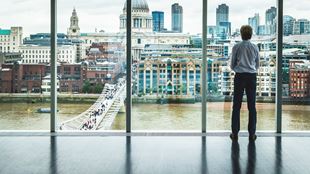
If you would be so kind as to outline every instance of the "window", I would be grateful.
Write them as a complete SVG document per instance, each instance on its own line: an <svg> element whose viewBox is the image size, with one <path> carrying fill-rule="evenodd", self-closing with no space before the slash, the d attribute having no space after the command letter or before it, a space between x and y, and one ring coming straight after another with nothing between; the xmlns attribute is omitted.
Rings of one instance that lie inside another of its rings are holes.
<svg viewBox="0 0 310 174"><path fill-rule="evenodd" d="M133 9L132 22L132 96L133 100L132 113L132 130L200 130L201 123L202 73L202 66L201 33L201 17L202 3L197 2L188 9L188 0L181 0L176 5L173 1L167 0L167 4L174 7L167 10L163 8L171 26L164 26L169 31L153 31L155 25L154 18L150 12L160 7L157 1L147 1L150 10ZM257 130L274 130L275 120L276 71L275 38L276 28L275 1L252 1L240 0L232 2L225 0L210 0L208 6L208 22L207 99L207 129L212 130L230 130L230 122L232 103L234 73L229 70L228 58L231 54L232 40L240 41L238 30L242 24L248 24L252 26L254 31L253 42L257 44L261 52L261 68L258 73L257 94L257 109L258 115ZM86 96L101 95L102 91L107 89L113 91L111 86L119 83L126 75L126 13L122 11L125 0L116 1L114 5L97 0L90 2L90 5L104 7L111 16L100 15L100 20L93 9L86 8L81 0L60 0L58 6L58 31L68 36L64 38L66 45L58 44L58 83L57 88L60 93L82 93ZM304 1L297 5L292 1L285 1L283 26L284 42L282 64L283 130L310 130L310 121L307 117L310 113L308 102L310 92L309 55L304 54L309 44L308 36L310 23L307 18L307 11L300 7L306 7L310 4ZM37 64L50 61L50 50L43 50L39 47L25 47L20 72L15 74L14 79L5 79L13 76L4 71L0 70L0 92L11 93L41 93L48 98L50 89L50 68L48 64ZM0 35L0 51L9 52L20 46L18 42L33 34L49 32L49 20L38 21L25 20L17 17L12 19L4 17L4 25L11 25L8 19L23 26L23 32L14 36ZM17 129L49 129L48 118L41 117L40 113L35 112L39 106L50 107L47 99L44 103L34 103L26 102L22 112L26 116L15 122ZM92 104L64 104L59 102L59 123L64 123L90 108ZM96 129L105 129L121 130L125 129L125 115L122 105L124 101L119 97L111 105L119 107L119 111L108 119L113 121L106 125L100 123ZM0 112L0 129L15 129L6 115L17 113L18 109L11 105L0 103L0 108L5 107ZM247 120L246 102L242 105L241 124L241 130L246 130ZM50 13L39 10L40 19L49 19ZM101 26L96 22L103 19L109 19L109 25ZM49 3L41 2L36 5L49 10ZM84 124L87 119L73 130L88 129ZM248 4L241 16L240 4ZM15 3L7 2L7 7L17 8ZM22 13L22 9L18 3L18 10L11 9ZM298 49L302 52L288 52ZM29 6L33 6L33 2L27 2ZM85 33L95 29L95 33ZM74 5L77 9L67 8ZM14 41L13 46L8 41ZM228 6L229 13L225 13ZM174 12L170 14L172 8Z"/></svg>
<svg viewBox="0 0 310 174"><path fill-rule="evenodd" d="M30 37L30 34L35 34L40 32L47 33L50 31L49 25L50 21L49 6L49 1L26 1L23 3L17 3L10 1L1 1L0 11L5 12L1 14L1 29L10 30L10 35L3 36L2 33L0 43L10 42L5 45L9 45L5 51L15 52L10 59L14 61L19 59L18 53L16 49L18 48L23 57L17 67L9 63L4 65L8 67L9 71L3 71L0 67L0 93L8 93L12 94L11 97L1 97L0 108L0 130L50 130L50 119L48 113L41 113L49 110L50 104L49 100L50 96L46 94L43 98L37 97L26 97L21 100L19 100L15 97L17 93L28 93L29 95L38 96L42 92L43 85L41 85L43 78L47 76L46 67L40 64L36 64L28 59L28 49L25 49L20 45L23 38ZM3 102L3 99L13 101L15 102ZM37 16L36 20L31 19L32 16ZM28 10L30 6L34 10ZM6 9L11 9L8 11L4 10ZM4 67L3 63L0 66Z"/></svg>
<svg viewBox="0 0 310 174"><path fill-rule="evenodd" d="M191 9L187 9L187 13L183 13L183 21L180 17L175 19L175 34L163 34L157 31L151 33L146 35L149 39L144 38L134 34L134 30L132 37L133 41L137 39L136 43L144 46L141 52L133 55L134 67L137 67L136 72L133 74L132 79L137 79L137 85L133 86L132 126L133 131L138 130L200 130L201 124L201 104L199 100L200 92L200 86L195 86L196 82L200 84L200 79L194 78L195 66L200 64L202 55L201 49L193 48L187 44L186 40L182 41L182 38L190 39L190 34L201 33L201 24L202 4L200 0L196 3L191 5ZM147 1L150 9L160 5L155 1ZM145 17L151 18L152 13L148 12L143 12L142 22ZM189 2L185 0L179 3L179 9L186 8L184 5ZM195 13L197 18L189 20L189 14ZM147 25L140 28L148 31L153 29ZM190 69L189 63L193 68L190 80L188 72ZM166 4L171 7L174 2L169 0ZM167 18L170 11L164 11ZM133 44L133 53L136 53L135 46ZM132 12L134 17L140 14ZM196 49L196 55L191 53ZM182 10L179 10L179 14L174 14L179 16ZM167 44L160 44L168 40ZM185 77L182 84L181 82L182 77ZM194 81L192 85L189 85L191 81ZM162 24L164 19L160 19ZM155 25L153 20L153 27ZM177 40L180 42L173 42Z"/></svg>
<svg viewBox="0 0 310 174"><path fill-rule="evenodd" d="M275 38L275 8L275 1L265 1L249 2L245 0L240 0L237 2L211 0L208 7L215 10L209 10L208 23L209 38L208 49L210 47L208 59L208 76L207 80L208 84L207 115L207 128L210 130L231 130L232 101L233 97L234 81L234 74L231 70L228 63L232 48L234 44L230 44L228 53L222 48L226 46L224 42L231 39L241 41L239 30L241 26L247 24L252 26L253 30L253 38L250 40L258 45L269 42L271 38ZM266 76L265 72L275 72L275 68L272 67L272 61L265 61L261 59L262 64L261 65L257 77L257 100L256 104L257 114L257 130L275 130L275 107L273 94L275 94L275 89L270 87L268 83L266 83L267 79L272 79L276 77ZM243 102L240 113L240 122L241 130L247 131L248 114L246 102ZM238 11L240 8L240 4L247 4L241 17ZM263 41L259 40L260 36L264 36L265 40ZM266 11L270 12L266 18ZM221 55L220 59L215 55ZM272 48L268 48L270 52ZM254 11L249 9L255 9Z"/></svg>
<svg viewBox="0 0 310 174"><path fill-rule="evenodd" d="M282 126L284 131L297 131L310 131L310 121L308 115L310 114L309 97L309 87L310 83L307 79L309 75L309 66L308 66L310 58L301 54L302 51L299 53L295 53L293 58L288 60L288 63L282 64L282 68L283 92L282 118ZM309 41L308 36L309 34L306 28L309 26L300 25L303 21L307 22L310 20L306 17L307 12L302 8L310 5L309 1L304 1L300 2L297 6L292 6L293 1L284 1L284 15L283 19L284 31L284 45L288 45L290 47L295 48L300 44L302 50L306 49L306 46ZM293 53L291 53L283 50L283 57L287 57ZM303 40L297 39L298 35L303 35L307 38Z"/></svg>
<svg viewBox="0 0 310 174"><path fill-rule="evenodd" d="M94 7L99 6L104 8L105 13L98 12L94 13L94 8L88 8L85 4L84 0L58 0L58 9L59 23L63 23L63 25L59 25L57 30L69 35L67 42L76 41L80 41L81 43L71 42L72 46L62 45L58 45L60 61L66 61L68 65L64 70L64 72L60 72L60 82L68 81L69 86L63 89L60 85L60 91L68 93L78 93L84 96L99 96L100 102L96 102L97 98L93 98L91 103L77 104L71 103L71 108L74 114L59 115L60 125L63 123L62 130L80 131L81 130L125 130L125 125L124 119L125 115L124 107L125 85L123 81L126 76L126 38L124 34L126 34L126 28L120 28L119 21L127 17L123 13L119 14L119 7L123 8L125 1L116 1L112 3L105 1L95 0L87 3ZM104 20L110 20L110 24L106 26L98 25L97 21ZM84 115L88 109L94 114L90 115ZM112 36L106 33L120 33ZM69 120L76 117L83 119L74 119L72 122ZM87 31L92 31L96 30L95 34L91 32L87 33ZM90 106L95 106L96 111ZM77 64L73 63L75 60ZM87 60L88 64L85 63ZM105 32L100 31L105 30Z"/></svg>

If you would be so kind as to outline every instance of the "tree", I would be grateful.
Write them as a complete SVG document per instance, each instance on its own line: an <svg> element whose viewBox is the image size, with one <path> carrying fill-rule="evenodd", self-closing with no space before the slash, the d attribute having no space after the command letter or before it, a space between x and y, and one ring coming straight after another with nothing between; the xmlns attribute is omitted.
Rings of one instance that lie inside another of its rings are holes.
<svg viewBox="0 0 310 174"><path fill-rule="evenodd" d="M94 88L94 93L97 93L98 94L102 92L103 88L104 87L100 84L96 84L96 86Z"/></svg>
<svg viewBox="0 0 310 174"><path fill-rule="evenodd" d="M83 83L82 92L85 93L90 93L91 91L91 86L89 81L88 80Z"/></svg>

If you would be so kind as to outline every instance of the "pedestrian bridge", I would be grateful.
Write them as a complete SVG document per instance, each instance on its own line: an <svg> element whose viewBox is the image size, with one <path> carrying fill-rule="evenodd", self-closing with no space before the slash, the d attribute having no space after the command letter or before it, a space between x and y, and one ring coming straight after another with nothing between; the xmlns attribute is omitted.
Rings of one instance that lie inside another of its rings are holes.
<svg viewBox="0 0 310 174"><path fill-rule="evenodd" d="M84 112L77 116L60 124L60 130L106 130L111 129L112 124L118 112L122 109L124 110L124 101L126 97L126 82L124 79L120 79L117 84L106 84L102 92L99 97L93 105Z"/></svg>

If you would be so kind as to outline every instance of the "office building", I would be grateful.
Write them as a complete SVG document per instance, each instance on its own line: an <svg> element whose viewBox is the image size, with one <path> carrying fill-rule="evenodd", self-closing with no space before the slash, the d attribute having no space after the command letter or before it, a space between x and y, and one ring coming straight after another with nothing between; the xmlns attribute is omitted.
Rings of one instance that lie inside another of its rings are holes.
<svg viewBox="0 0 310 174"><path fill-rule="evenodd" d="M265 17L265 27L266 27L265 29L266 35L274 35L276 31L276 24L275 22L277 10L275 7L271 7L270 9L266 10Z"/></svg>
<svg viewBox="0 0 310 174"><path fill-rule="evenodd" d="M164 29L164 12L160 11L154 11L152 12L153 24L153 31L158 32L164 31L165 27Z"/></svg>
<svg viewBox="0 0 310 174"><path fill-rule="evenodd" d="M217 35L220 39L224 40L228 38L227 37L231 35L231 22L220 22L218 27L217 28Z"/></svg>
<svg viewBox="0 0 310 174"><path fill-rule="evenodd" d="M64 46L73 46L77 49L75 50L76 54L76 62L80 62L82 60L86 57L86 48L84 47L82 47L82 40L78 39L80 37L78 36L75 38L68 38L68 35L66 35L62 33L58 33L57 36L57 45L61 47ZM37 46L50 47L50 33L39 33L35 34L30 34L30 37L26 37L23 41L24 45L23 46L27 45L28 46L32 46L36 45Z"/></svg>
<svg viewBox="0 0 310 174"><path fill-rule="evenodd" d="M229 22L229 7L225 4L221 4L221 6L220 4L216 10L216 26L220 26L220 22Z"/></svg>
<svg viewBox="0 0 310 174"><path fill-rule="evenodd" d="M310 32L310 21L306 19L299 19L293 22L293 33L294 35L298 35L309 34Z"/></svg>
<svg viewBox="0 0 310 174"><path fill-rule="evenodd" d="M14 52L18 52L18 48L23 42L22 38L23 36L23 28L21 27L12 27L9 29L1 29L0 27L0 54L1 52L3 53Z"/></svg>
<svg viewBox="0 0 310 174"><path fill-rule="evenodd" d="M266 33L266 26L264 25L259 25L258 28L258 35L265 35Z"/></svg>
<svg viewBox="0 0 310 174"><path fill-rule="evenodd" d="M216 10L216 29L217 37L218 37L223 40L227 39L227 37L231 35L231 23L229 21L229 7L225 4L220 4Z"/></svg>
<svg viewBox="0 0 310 174"><path fill-rule="evenodd" d="M50 63L50 55L51 57L50 51L50 47L48 46L28 45L23 45L21 46L20 46L18 51L23 54L22 55L22 62L28 64L46 63ZM77 62L76 57L76 47L73 45L64 45L58 47L59 53L57 56L58 57L57 62L76 63Z"/></svg>
<svg viewBox="0 0 310 174"><path fill-rule="evenodd" d="M291 16L287 15L284 15L283 18L283 28L284 26L283 31L283 35L286 36L293 34L293 28L295 19Z"/></svg>
<svg viewBox="0 0 310 174"><path fill-rule="evenodd" d="M172 25L172 31L180 33L184 32L183 31L183 7L177 3L174 3L171 7L171 12L172 16L171 23L172 21L171 27Z"/></svg>
<svg viewBox="0 0 310 174"><path fill-rule="evenodd" d="M253 30L253 34L258 35L259 35L259 29L260 21L259 14L257 13L255 13L254 17L252 17L248 18L248 25L249 25L251 26Z"/></svg>

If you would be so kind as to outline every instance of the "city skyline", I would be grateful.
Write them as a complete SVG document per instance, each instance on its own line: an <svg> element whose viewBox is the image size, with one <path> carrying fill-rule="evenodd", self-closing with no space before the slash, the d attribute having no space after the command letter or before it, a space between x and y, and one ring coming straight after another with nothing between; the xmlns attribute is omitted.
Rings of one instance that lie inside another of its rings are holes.
<svg viewBox="0 0 310 174"><path fill-rule="evenodd" d="M94 32L97 27L97 31L104 30L108 32L119 32L119 16L122 12L125 0L118 0L102 2L97 0L83 1L65 0L67 1L58 1L58 33L66 33L70 25L70 18L73 8L75 7L80 20L79 22L82 34L84 32ZM3 7L11 7L6 9L0 8L0 14L2 17L0 21L0 28L7 29L11 26L22 26L24 29L24 36L34 33L43 32L49 32L50 19L49 12L49 1L34 0L30 2L19 0L14 0L10 1L5 1ZM252 17L255 13L259 13L260 17L261 25L263 25L265 20L265 11L272 6L276 6L276 1L256 2L251 2L248 7L240 10L240 6L244 6L245 0L237 0L232 3L227 0L215 0L208 3L208 25L215 25L216 16L215 12L218 5L225 3L229 6L230 10L229 18L232 25L233 32L237 28L238 28L243 24L247 24L248 17ZM202 0L193 6L189 0L181 0L177 1L171 0L160 0L156 1L147 1L151 12L156 10L165 12L165 28L170 29L171 27L171 5L174 3L178 3L183 6L184 14L184 32L194 34L201 33ZM297 4L292 1L284 3L284 14L290 15L297 19L302 18L310 19L310 15L308 15L306 7L310 5L306 0L302 0ZM111 19L116 22L108 23L103 19ZM104 11L100 6L108 7ZM298 9L298 14L291 15L297 10ZM33 16L41 16L34 19L33 21ZM254 8L259 10L253 10Z"/></svg>

